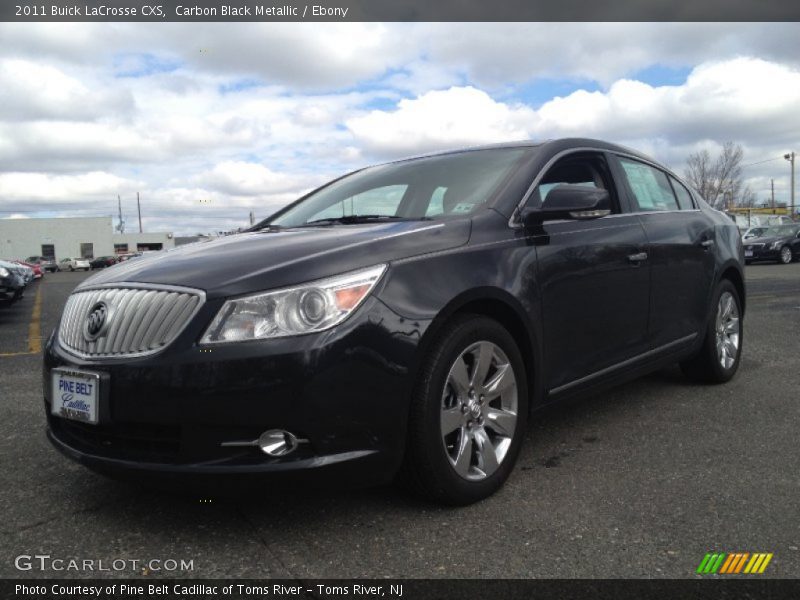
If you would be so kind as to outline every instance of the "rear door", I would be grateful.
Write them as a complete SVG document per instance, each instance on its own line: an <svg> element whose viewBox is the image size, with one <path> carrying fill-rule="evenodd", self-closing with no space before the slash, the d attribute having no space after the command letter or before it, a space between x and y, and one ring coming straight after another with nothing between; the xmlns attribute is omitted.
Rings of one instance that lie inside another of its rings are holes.
<svg viewBox="0 0 800 600"><path fill-rule="evenodd" d="M627 156L617 156L615 170L632 207L637 213L649 242L648 259L651 277L650 314L648 329L648 337L654 349L683 339L701 330L706 318L714 275L715 261L713 248L716 242L713 224L704 213L695 206L692 196L682 184L669 174L654 165Z"/></svg>
<svg viewBox="0 0 800 600"><path fill-rule="evenodd" d="M606 370L642 353L645 349L649 299L649 266L645 258L647 241L638 215L623 212L606 159L602 153L585 152L564 157L550 168L532 194L529 205L537 206L552 188L561 183L588 185L607 188L611 193L610 215L592 220L570 220L546 221L534 234L533 241L537 255L537 272L541 296L546 384L552 394L558 394L590 381Z"/></svg>

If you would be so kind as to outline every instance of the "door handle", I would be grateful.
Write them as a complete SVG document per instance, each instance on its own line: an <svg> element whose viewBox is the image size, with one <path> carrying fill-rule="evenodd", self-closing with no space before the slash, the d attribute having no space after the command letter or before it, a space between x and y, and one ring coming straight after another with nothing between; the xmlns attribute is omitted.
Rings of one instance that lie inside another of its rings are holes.
<svg viewBox="0 0 800 600"><path fill-rule="evenodd" d="M643 261L647 260L648 256L647 252L642 252L638 253L632 254L628 256L629 262L634 263L639 263Z"/></svg>
<svg viewBox="0 0 800 600"><path fill-rule="evenodd" d="M701 246L705 249L712 247L715 243L716 242L712 239L707 239L700 242L700 246Z"/></svg>

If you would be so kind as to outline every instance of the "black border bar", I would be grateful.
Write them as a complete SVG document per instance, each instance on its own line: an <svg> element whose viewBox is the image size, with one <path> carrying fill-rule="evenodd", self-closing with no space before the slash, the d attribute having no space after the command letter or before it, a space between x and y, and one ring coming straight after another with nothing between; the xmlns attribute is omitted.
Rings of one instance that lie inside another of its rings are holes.
<svg viewBox="0 0 800 600"><path fill-rule="evenodd" d="M673 598L684 600L738 600L751 599L788 600L800 597L800 580L774 579L744 576L725 578L710 576L702 578L678 580L662 579L546 580L418 579L253 580L205 579L171 579L159 577L144 577L133 579L6 579L0 580L0 597L5 600L33 598L51 600L193 600L197 599L234 600L245 599L306 600L377 600L381 599L398 600L567 600L589 598L593 600L661 600Z"/></svg>
<svg viewBox="0 0 800 600"><path fill-rule="evenodd" d="M348 0L32 0L1 0L0 5L0 21L13 22L361 22L759 22L800 21L800 2L782 0Z"/></svg>

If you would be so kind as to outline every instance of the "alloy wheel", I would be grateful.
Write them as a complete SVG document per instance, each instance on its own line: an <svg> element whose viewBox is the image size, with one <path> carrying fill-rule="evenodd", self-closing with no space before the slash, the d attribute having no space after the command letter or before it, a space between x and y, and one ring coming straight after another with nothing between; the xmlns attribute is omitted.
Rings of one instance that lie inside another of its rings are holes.
<svg viewBox="0 0 800 600"><path fill-rule="evenodd" d="M738 306L731 292L725 291L721 294L718 304L716 319L716 341L717 357L723 369L730 369L736 362L739 348L741 327Z"/></svg>
<svg viewBox="0 0 800 600"><path fill-rule="evenodd" d="M791 250L788 246L784 246L780 251L780 259L783 264L789 264L792 259L792 254Z"/></svg>
<svg viewBox="0 0 800 600"><path fill-rule="evenodd" d="M466 348L456 359L449 371L442 395L440 420L442 441L450 464L457 474L465 479L473 481L485 479L494 473L506 457L516 430L518 405L517 382L513 367L508 358L499 346L489 341L479 341Z"/></svg>

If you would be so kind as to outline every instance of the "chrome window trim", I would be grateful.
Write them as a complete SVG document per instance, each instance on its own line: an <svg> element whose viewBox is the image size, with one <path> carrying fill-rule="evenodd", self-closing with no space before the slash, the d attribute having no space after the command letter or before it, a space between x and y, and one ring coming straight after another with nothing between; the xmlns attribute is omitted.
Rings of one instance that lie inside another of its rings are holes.
<svg viewBox="0 0 800 600"><path fill-rule="evenodd" d="M195 318L206 302L206 294L204 290L181 286L132 282L118 282L116 283L103 283L76 288L70 295L106 289L127 289L159 291L180 293L194 295L199 299L197 305L187 317L184 323L176 332L170 341L163 346L151 350L113 355L104 355L88 354L75 350L62 342L60 320L57 330L58 347L72 356L88 361L97 362L109 362L153 356L164 351L176 340L180 337L189 325Z"/></svg>

